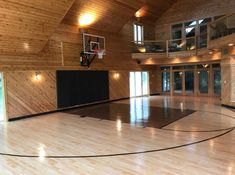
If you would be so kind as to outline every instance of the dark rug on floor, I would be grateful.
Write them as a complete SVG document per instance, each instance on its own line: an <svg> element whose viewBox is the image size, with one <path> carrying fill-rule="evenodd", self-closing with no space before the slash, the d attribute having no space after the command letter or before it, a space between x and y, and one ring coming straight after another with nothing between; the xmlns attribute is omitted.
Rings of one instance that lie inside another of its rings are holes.
<svg viewBox="0 0 235 175"><path fill-rule="evenodd" d="M121 123L126 123L138 125L145 127L150 127L161 128L170 124L195 112L194 110L185 110L169 108L165 108L140 105L135 105L115 103L104 103L106 104L102 104L86 107L68 110L64 112L66 113L78 115L82 117L89 117L96 118L104 120L108 120L115 121L120 120L123 122Z"/></svg>

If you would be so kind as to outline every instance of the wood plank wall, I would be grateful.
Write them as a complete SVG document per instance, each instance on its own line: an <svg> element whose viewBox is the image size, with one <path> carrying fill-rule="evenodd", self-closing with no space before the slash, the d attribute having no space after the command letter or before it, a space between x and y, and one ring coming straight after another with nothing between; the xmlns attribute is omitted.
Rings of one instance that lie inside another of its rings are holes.
<svg viewBox="0 0 235 175"><path fill-rule="evenodd" d="M121 71L117 70L119 71L110 71L109 74L109 82L110 86L109 88L110 96L110 100L113 100L122 98L126 98L130 96L129 81L129 71Z"/></svg>
<svg viewBox="0 0 235 175"><path fill-rule="evenodd" d="M46 45L39 54L0 54L0 70L23 70L27 69L31 70L36 68L45 69L88 69L80 66L80 53L82 50L82 36L77 26L73 26L62 23L56 30L48 41ZM106 46L107 54L103 60L95 59L94 63L91 65L90 69L125 69L123 70L132 69L141 69L139 65L132 59L131 54L131 42L133 39L133 23L131 20L119 33L115 33L99 31L92 29L86 29L85 32L105 36L106 38ZM154 39L154 25L146 24L145 28L146 32L146 39ZM62 57L63 59L64 65L62 65ZM31 50L30 46L28 50Z"/></svg>
<svg viewBox="0 0 235 175"><path fill-rule="evenodd" d="M12 72L5 72L4 75L5 93L6 99L5 104L6 102L6 112L9 120L16 117L33 114L51 111L56 109L57 105L56 101L56 84L55 71L40 71L41 77L40 81L35 79L35 71L16 71Z"/></svg>
<svg viewBox="0 0 235 175"><path fill-rule="evenodd" d="M57 109L56 81L56 74L54 70L48 70L50 71L42 70L38 71L24 71L4 72L4 83L6 88L5 90L6 102L7 109L6 107L7 118L10 119L16 118L22 116L52 111ZM122 98L126 98L130 96L129 89L129 71L125 70L113 70L109 72L109 78L110 88L109 86L110 94L110 100L113 100ZM158 76L158 72L154 71L150 71L150 93L155 93L159 91L155 85L159 84L156 78ZM39 80L35 80L35 73L40 71L41 79ZM115 78L114 75L118 73L119 77Z"/></svg>
<svg viewBox="0 0 235 175"><path fill-rule="evenodd" d="M133 33L132 22L128 22L129 27L125 27L118 33L103 32L92 29L87 29L87 32L95 34L106 36L107 52L107 56L102 60L96 59L89 69L80 66L80 54L82 47L81 33L76 26L61 24L54 33L47 43L43 50L37 55L0 55L1 71L3 71L5 76L6 94L6 105L8 118L11 118L54 110L57 108L56 101L56 86L55 71L63 69L66 70L110 70L110 99L117 99L125 97L129 97L129 70L140 70L144 69L131 58L130 37L134 37L129 33ZM146 38L154 37L154 26L147 25L146 30L152 31L147 34ZM43 79L40 82L34 81L33 77L38 70L40 70ZM120 74L119 80L113 80L113 74L118 71ZM61 50L61 49L63 49L63 56ZM64 65L62 65L62 57L63 61Z"/></svg>
<svg viewBox="0 0 235 175"><path fill-rule="evenodd" d="M225 57L222 62L221 64L222 78L222 95L221 93L222 100L222 104L226 105L233 106L235 107L235 57L234 59L235 51L235 47L234 47L230 49L229 54L224 56ZM232 55L234 56L229 56Z"/></svg>
<svg viewBox="0 0 235 175"><path fill-rule="evenodd" d="M150 70L149 73L149 82L150 94L158 94L162 92L162 85L161 81L162 83L161 72L160 67L155 67L155 70Z"/></svg>

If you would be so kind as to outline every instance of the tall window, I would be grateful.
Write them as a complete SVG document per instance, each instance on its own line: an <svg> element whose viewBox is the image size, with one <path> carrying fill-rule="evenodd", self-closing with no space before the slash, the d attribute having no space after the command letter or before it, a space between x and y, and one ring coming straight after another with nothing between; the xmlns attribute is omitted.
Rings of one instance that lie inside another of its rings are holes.
<svg viewBox="0 0 235 175"><path fill-rule="evenodd" d="M207 46L207 24L212 21L212 18L204 18L206 19L202 19L184 22L185 23L173 24L171 27L171 39L173 40L171 44L177 45L181 47L177 49L179 50L182 49L190 50L194 50L196 46L195 40L195 36L199 37L198 38L197 40L198 40L197 46L200 48L208 47ZM176 49L173 51L177 51ZM181 41L184 40L186 41Z"/></svg>
<svg viewBox="0 0 235 175"><path fill-rule="evenodd" d="M144 40L144 26L139 24L134 24L134 39L135 43L140 44L142 44Z"/></svg>

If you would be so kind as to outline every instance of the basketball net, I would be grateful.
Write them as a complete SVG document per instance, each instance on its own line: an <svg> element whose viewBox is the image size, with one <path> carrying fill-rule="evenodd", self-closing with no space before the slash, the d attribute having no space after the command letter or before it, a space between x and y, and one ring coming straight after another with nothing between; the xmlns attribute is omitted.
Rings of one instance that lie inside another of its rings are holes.
<svg viewBox="0 0 235 175"><path fill-rule="evenodd" d="M103 49L97 49L93 52L97 55L98 55L98 59L103 59L104 53L105 55L105 50Z"/></svg>

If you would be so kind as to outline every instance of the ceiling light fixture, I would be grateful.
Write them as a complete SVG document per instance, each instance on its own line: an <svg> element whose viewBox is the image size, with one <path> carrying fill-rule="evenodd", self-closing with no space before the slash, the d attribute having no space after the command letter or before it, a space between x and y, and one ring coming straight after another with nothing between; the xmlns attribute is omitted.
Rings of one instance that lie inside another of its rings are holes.
<svg viewBox="0 0 235 175"><path fill-rule="evenodd" d="M135 17L140 18L141 17L141 13L142 12L138 11L135 13Z"/></svg>
<svg viewBox="0 0 235 175"><path fill-rule="evenodd" d="M228 46L231 47L235 45L233 43L229 43Z"/></svg>
<svg viewBox="0 0 235 175"><path fill-rule="evenodd" d="M79 19L79 25L82 27L90 25L93 23L94 23L95 19L95 16L92 14L84 14L80 16Z"/></svg>
<svg viewBox="0 0 235 175"><path fill-rule="evenodd" d="M148 9L148 7L146 5L142 7L135 13L135 17L138 18L140 18L144 16L145 16L146 12Z"/></svg>

